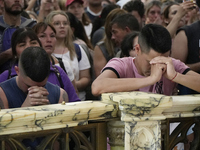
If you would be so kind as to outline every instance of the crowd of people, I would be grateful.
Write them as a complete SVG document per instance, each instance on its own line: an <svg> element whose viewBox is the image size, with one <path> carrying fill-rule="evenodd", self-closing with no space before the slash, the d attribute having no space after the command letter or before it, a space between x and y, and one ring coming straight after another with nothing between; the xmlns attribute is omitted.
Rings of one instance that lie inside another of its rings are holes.
<svg viewBox="0 0 200 150"><path fill-rule="evenodd" d="M5 108L26 107L64 102L72 102L88 100L100 100L101 93L112 92L141 91L169 95L177 95L192 94L200 92L200 36L199 32L200 28L200 1L160 0L0 0L0 100L1 108Z"/></svg>
<svg viewBox="0 0 200 150"><path fill-rule="evenodd" d="M105 92L134 91L135 90L166 94L168 95L179 94L190 94L199 92L200 88L196 85L185 83L187 77L191 72L197 76L197 80L200 72L200 38L197 33L199 28L199 1L188 1L180 2L177 0L164 1L152 0L143 1L139 0L130 0L125 3L121 1L85 0L20 0L0 0L0 6L1 12L0 21L0 83L4 82L18 75L16 68L18 65L21 54L26 48L34 46L42 47L48 54L50 61L50 72L48 76L48 81L64 89L68 95L69 102L88 100L99 100L99 95ZM154 83L150 83L142 84L143 79L149 81L148 77L152 77L155 69L153 69L157 64L162 65L161 69L162 73ZM154 57L146 58L146 66L140 55L143 54L150 55L151 50L155 51ZM169 70L168 65L170 61L175 67L174 75L166 75ZM167 57L167 62L155 61L158 55ZM187 67L176 66L175 59L182 61ZM158 33L154 33L155 28L166 30L166 34ZM139 79L139 86L133 87L137 83L133 84L129 81ZM122 62L129 57L132 67L128 66L127 62ZM168 43L163 38L168 37L168 32L172 41ZM173 80L173 88L169 88L169 84L165 85L169 81ZM128 78L126 81L133 85L125 84L120 84L126 80L120 78ZM183 74L184 81L175 81ZM161 90L155 91L156 84L160 85ZM119 87L112 78L117 78L119 82ZM5 95L5 93L0 87L1 95ZM121 71L120 68L129 70ZM176 69L184 69L178 72ZM127 74L130 70L133 74Z"/></svg>

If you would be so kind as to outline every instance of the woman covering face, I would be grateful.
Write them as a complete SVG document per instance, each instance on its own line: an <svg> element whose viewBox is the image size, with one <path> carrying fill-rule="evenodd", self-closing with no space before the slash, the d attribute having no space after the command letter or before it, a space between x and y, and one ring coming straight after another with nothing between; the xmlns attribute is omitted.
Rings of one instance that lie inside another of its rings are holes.
<svg viewBox="0 0 200 150"><path fill-rule="evenodd" d="M175 3L174 4L170 4L170 5L166 7L163 13L163 21L165 26L169 25L169 24L172 20L179 10L181 6L179 4ZM184 16L180 19L178 27L179 28L185 25L185 16L183 15Z"/></svg>
<svg viewBox="0 0 200 150"><path fill-rule="evenodd" d="M146 21L145 22L146 24L153 23L159 23L159 20L161 20L161 2L159 1L152 1L148 3L145 7L146 11L145 13L146 17Z"/></svg>

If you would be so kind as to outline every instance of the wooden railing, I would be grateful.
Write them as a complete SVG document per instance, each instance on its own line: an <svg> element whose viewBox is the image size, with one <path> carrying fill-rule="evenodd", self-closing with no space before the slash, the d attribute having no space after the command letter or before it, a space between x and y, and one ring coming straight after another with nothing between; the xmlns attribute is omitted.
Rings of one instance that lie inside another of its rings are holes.
<svg viewBox="0 0 200 150"><path fill-rule="evenodd" d="M44 150L44 149L67 150L71 149L82 150L107 150L107 141L111 147L110 150L132 150L137 149L146 150L169 150L174 148L178 143L182 142L189 149L196 150L200 149L199 145L200 141L199 119L200 113L200 95L180 96L167 96L156 94L137 92L124 92L120 93L110 93L102 94L102 101L90 101L71 103L40 106L26 108L6 109L2 109L0 112L0 149L3 150L7 149L12 150L19 149L21 150L30 149L26 147L27 142L24 142L24 139L31 139L28 144L30 143L39 137L40 144L32 144L37 147L32 149ZM194 140L189 145L187 139L189 136L187 132L191 125L195 125L193 129ZM175 122L180 123L170 135L170 125Z"/></svg>

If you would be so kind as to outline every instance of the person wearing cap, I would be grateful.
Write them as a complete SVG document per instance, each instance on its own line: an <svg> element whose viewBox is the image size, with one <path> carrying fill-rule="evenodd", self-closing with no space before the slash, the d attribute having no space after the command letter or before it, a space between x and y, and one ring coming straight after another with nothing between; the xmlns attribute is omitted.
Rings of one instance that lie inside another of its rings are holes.
<svg viewBox="0 0 200 150"><path fill-rule="evenodd" d="M73 15L77 17L77 19L81 21L84 26L86 33L89 39L90 39L90 36L92 28L92 24L89 17L87 15L84 10L83 2L84 4L83 0L67 0L66 4L66 8L68 12L72 13Z"/></svg>

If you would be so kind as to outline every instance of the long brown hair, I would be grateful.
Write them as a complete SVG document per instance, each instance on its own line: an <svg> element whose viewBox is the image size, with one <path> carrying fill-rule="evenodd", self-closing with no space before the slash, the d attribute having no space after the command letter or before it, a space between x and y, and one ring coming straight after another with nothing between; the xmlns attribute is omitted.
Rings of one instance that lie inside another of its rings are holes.
<svg viewBox="0 0 200 150"><path fill-rule="evenodd" d="M74 39L73 34L73 33L71 29L70 24L67 29L68 30L67 35L64 40L66 41L64 42L66 47L67 47L70 52L70 59L73 60L73 59L76 55L75 48L73 42L73 37ZM52 22L52 18L57 15L59 15L59 14L64 16L66 17L68 22L70 22L68 17L66 13L63 11L57 10L59 11L53 11L48 14L45 20L45 22L53 26Z"/></svg>
<svg viewBox="0 0 200 150"><path fill-rule="evenodd" d="M112 36L111 31L111 23L113 19L120 15L127 13L128 12L124 10L119 8L115 8L117 9L112 10L108 15L106 18L105 27L105 36L103 40L105 42L105 46L108 52L110 57L113 57L115 55L114 50L114 45L112 40L111 39Z"/></svg>

